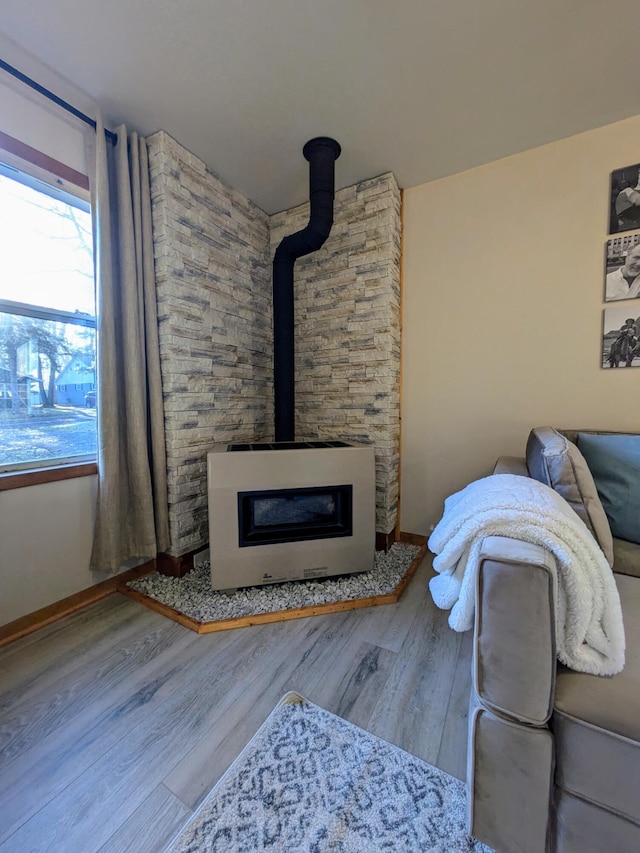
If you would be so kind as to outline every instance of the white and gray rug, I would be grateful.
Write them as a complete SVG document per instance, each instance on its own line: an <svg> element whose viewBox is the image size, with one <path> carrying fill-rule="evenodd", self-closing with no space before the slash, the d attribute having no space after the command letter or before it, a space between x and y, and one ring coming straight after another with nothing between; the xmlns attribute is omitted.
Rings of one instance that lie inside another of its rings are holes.
<svg viewBox="0 0 640 853"><path fill-rule="evenodd" d="M465 790L462 782L292 693L286 695L167 849L166 853L324 853L369 853L377 850L398 853L492 853L489 848L465 834Z"/></svg>
<svg viewBox="0 0 640 853"><path fill-rule="evenodd" d="M130 588L166 605L201 623L213 622L253 615L315 606L327 603L365 598L393 593L421 549L417 546L396 543L386 552L376 552L373 570L359 574L240 589L230 595L211 590L209 562L203 563L179 579L154 573L126 585Z"/></svg>

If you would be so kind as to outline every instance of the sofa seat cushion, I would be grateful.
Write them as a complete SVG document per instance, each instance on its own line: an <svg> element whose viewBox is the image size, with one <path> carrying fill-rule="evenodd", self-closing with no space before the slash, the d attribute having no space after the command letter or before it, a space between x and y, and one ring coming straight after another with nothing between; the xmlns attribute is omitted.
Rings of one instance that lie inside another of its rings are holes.
<svg viewBox="0 0 640 853"><path fill-rule="evenodd" d="M640 799L637 794L640 784L640 579L616 574L616 582L620 593L626 637L626 667L619 675L605 678L574 672L564 667L558 669L554 711L551 723L556 739L556 784L568 792L611 810L640 825Z"/></svg>
<svg viewBox="0 0 640 853"><path fill-rule="evenodd" d="M614 572L633 576L640 579L640 544L621 539L615 538L613 540L614 564Z"/></svg>
<svg viewBox="0 0 640 853"><path fill-rule="evenodd" d="M623 853L623 851L640 851L640 826L624 819L618 815L575 797L560 789L555 790L555 853L604 853Z"/></svg>

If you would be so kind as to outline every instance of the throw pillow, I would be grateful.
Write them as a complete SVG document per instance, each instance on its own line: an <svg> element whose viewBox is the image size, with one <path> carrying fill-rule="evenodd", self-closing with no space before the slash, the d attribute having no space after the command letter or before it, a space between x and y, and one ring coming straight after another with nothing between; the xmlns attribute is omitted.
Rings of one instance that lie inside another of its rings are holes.
<svg viewBox="0 0 640 853"><path fill-rule="evenodd" d="M582 520L599 544L610 566L613 567L613 539L608 519L599 497L594 478L584 457L577 446L556 430L549 427L540 427L531 431L526 447L526 461L530 476L551 487L566 500Z"/></svg>
<svg viewBox="0 0 640 853"><path fill-rule="evenodd" d="M614 536L631 542L640 543L640 435L578 433L578 445L589 466Z"/></svg>

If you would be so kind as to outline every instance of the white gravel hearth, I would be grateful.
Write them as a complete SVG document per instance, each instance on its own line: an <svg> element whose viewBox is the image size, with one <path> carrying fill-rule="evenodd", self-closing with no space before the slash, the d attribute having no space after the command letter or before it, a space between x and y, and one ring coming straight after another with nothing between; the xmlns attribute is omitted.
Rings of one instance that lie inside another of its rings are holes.
<svg viewBox="0 0 640 853"><path fill-rule="evenodd" d="M129 588L157 601L200 623L207 623L281 611L299 609L337 602L387 595L393 593L421 549L417 546L396 543L386 552L376 552L373 570L360 574L239 589L231 595L211 590L209 562L203 563L181 578L169 577L156 573L127 584Z"/></svg>

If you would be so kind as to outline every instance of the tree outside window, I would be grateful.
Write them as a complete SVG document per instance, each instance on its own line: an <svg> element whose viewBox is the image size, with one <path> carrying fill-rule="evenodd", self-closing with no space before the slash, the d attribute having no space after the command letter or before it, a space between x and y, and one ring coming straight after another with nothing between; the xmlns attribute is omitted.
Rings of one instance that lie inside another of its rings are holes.
<svg viewBox="0 0 640 853"><path fill-rule="evenodd" d="M0 470L66 463L96 458L96 422L95 303L91 220L88 201L0 165Z"/></svg>

